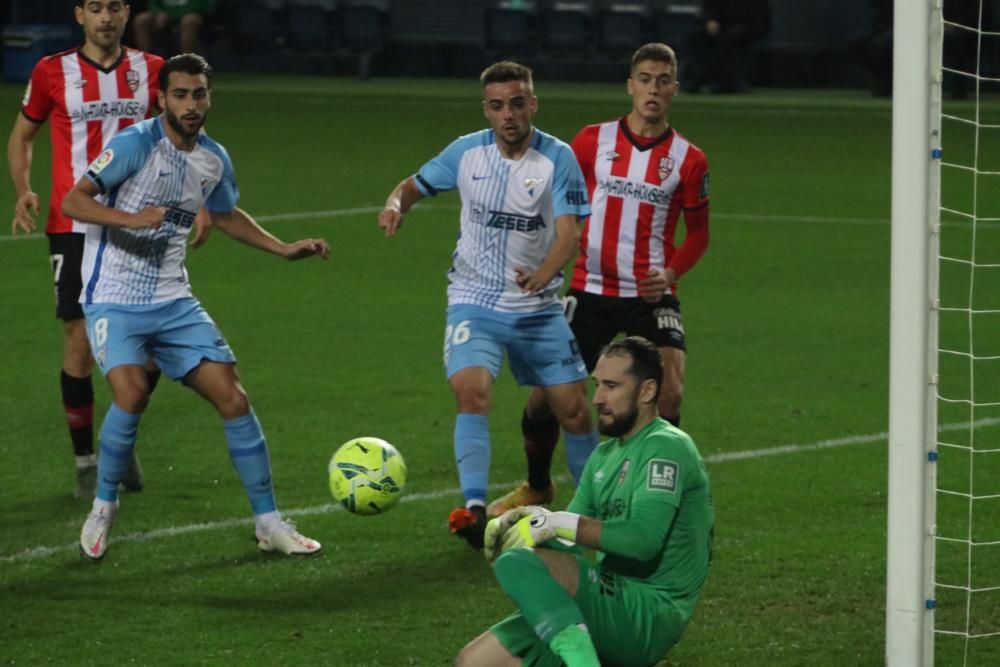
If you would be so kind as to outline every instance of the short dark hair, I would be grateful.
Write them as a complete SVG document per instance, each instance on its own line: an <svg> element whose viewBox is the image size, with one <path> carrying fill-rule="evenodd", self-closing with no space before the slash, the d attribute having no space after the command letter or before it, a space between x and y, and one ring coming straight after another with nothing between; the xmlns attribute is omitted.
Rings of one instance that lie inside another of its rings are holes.
<svg viewBox="0 0 1000 667"><path fill-rule="evenodd" d="M158 79L160 90L166 93L168 89L169 75L173 72L179 72L193 75L204 74L207 80L208 87L211 88L213 69L202 56L192 53L186 53L171 57L160 69Z"/></svg>
<svg viewBox="0 0 1000 667"><path fill-rule="evenodd" d="M677 58L673 49L665 43L647 43L636 50L631 59L630 67L630 71L634 71L641 62L648 61L662 62L672 66L676 75L677 69Z"/></svg>
<svg viewBox="0 0 1000 667"><path fill-rule="evenodd" d="M87 1L88 0L75 0L74 5L80 7L84 7ZM131 4L129 0L122 0L122 4L128 6Z"/></svg>
<svg viewBox="0 0 1000 667"><path fill-rule="evenodd" d="M527 84L529 89L533 89L533 75L532 70L528 67L512 61L501 61L491 65L484 70L480 77L481 84L484 88L488 85L494 83L504 83L512 81L521 81Z"/></svg>
<svg viewBox="0 0 1000 667"><path fill-rule="evenodd" d="M659 399L663 374L663 362L659 351L655 345L646 338L639 336L631 336L611 342L602 348L600 356L627 356L632 360L627 373L637 379L639 385L646 380L653 380L656 386L654 401Z"/></svg>

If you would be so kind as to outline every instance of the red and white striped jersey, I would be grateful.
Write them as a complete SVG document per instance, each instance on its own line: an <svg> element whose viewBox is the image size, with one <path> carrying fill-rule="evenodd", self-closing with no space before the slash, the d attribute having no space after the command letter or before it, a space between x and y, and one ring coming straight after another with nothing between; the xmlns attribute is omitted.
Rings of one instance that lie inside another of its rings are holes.
<svg viewBox="0 0 1000 667"><path fill-rule="evenodd" d="M570 288L607 296L637 297L637 283L653 269L662 271L671 266L679 277L693 266L705 251L708 241L708 164L703 152L672 129L655 138L637 137L629 130L625 118L584 127L571 144L585 177L592 212L583 234ZM674 237L678 218L683 209L687 234L679 249L674 246Z"/></svg>
<svg viewBox="0 0 1000 667"><path fill-rule="evenodd" d="M50 119L52 154L52 185L46 233L84 232L80 223L61 214L61 201L114 135L126 127L151 116L156 104L159 71L164 61L160 57L140 51L123 47L120 59L109 68L102 68L75 49L42 58L35 66L20 110L28 120L39 124Z"/></svg>

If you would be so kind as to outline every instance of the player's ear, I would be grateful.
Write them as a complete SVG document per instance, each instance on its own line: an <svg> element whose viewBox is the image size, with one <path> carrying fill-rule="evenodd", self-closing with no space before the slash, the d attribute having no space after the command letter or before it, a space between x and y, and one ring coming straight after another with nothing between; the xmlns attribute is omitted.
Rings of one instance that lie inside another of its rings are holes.
<svg viewBox="0 0 1000 667"><path fill-rule="evenodd" d="M641 404L656 404L657 400L656 391L657 385L655 380L651 379L644 379L640 385L639 400Z"/></svg>
<svg viewBox="0 0 1000 667"><path fill-rule="evenodd" d="M84 23L84 7L81 5L74 5L74 17L78 25L82 26Z"/></svg>

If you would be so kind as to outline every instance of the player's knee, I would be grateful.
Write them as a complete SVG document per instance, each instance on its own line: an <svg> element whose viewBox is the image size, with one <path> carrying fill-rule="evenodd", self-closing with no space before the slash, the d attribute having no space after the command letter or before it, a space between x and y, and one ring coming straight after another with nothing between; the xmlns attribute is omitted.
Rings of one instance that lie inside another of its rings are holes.
<svg viewBox="0 0 1000 667"><path fill-rule="evenodd" d="M245 391L237 384L232 387L225 395L218 398L215 404L221 416L225 419L234 419L248 414L250 410L250 406L248 397Z"/></svg>
<svg viewBox="0 0 1000 667"><path fill-rule="evenodd" d="M493 565L493 569L494 575L503 589L506 582L518 579L530 561L538 559L530 548L521 547L510 549L501 554L496 560Z"/></svg>
<svg viewBox="0 0 1000 667"><path fill-rule="evenodd" d="M487 414L489 410L490 397L488 392L472 388L467 388L456 391L456 399L458 412L463 413L468 413Z"/></svg>
<svg viewBox="0 0 1000 667"><path fill-rule="evenodd" d="M114 402L121 409L131 414L141 414L147 406L149 397L147 388L142 383L136 382L129 382L113 387Z"/></svg>
<svg viewBox="0 0 1000 667"><path fill-rule="evenodd" d="M592 427L591 414L584 393L562 407L560 419L560 424L564 430L570 433L578 434L591 432Z"/></svg>
<svg viewBox="0 0 1000 667"><path fill-rule="evenodd" d="M84 338L84 345L73 343L66 346L64 350L63 368L66 373L74 377L85 377L91 374L94 366L94 361L91 354L89 346Z"/></svg>
<svg viewBox="0 0 1000 667"><path fill-rule="evenodd" d="M550 419L553 415L543 392L536 388L531 393L525 408L525 416L532 421L544 421Z"/></svg>

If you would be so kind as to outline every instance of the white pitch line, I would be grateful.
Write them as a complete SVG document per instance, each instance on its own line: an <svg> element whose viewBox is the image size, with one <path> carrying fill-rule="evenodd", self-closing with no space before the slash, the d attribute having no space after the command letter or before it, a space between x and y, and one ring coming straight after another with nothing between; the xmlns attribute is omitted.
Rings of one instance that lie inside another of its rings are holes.
<svg viewBox="0 0 1000 667"><path fill-rule="evenodd" d="M846 225L889 226L891 221L885 218L843 217L826 216L750 214L717 212L710 215L715 220L767 223L799 223L821 225ZM255 216L256 221L263 223L332 218L375 214L382 210L382 206L369 206L298 212L290 212ZM416 205L414 209L433 210L458 210L458 204L435 204L421 203ZM0 242L43 239L46 235L39 233L14 236L8 235L0 236ZM989 221L980 221L975 225L980 228L998 228L1000 224ZM954 222L946 224L962 224L971 227L969 222Z"/></svg>
<svg viewBox="0 0 1000 667"><path fill-rule="evenodd" d="M861 225L886 226L891 221L881 218L830 217L802 215L780 215L713 213L713 219L759 222ZM279 213L255 216L256 221L263 223L332 218L375 214L382 210L382 206L367 206L313 211ZM9 235L0 236L0 242L22 241L44 239L45 235L41 233ZM458 205L421 203L416 205L414 209L435 210L458 210ZM978 226L990 226L989 223L980 222Z"/></svg>
<svg viewBox="0 0 1000 667"><path fill-rule="evenodd" d="M859 444L866 444L888 441L888 432L824 440L808 444L793 444L763 449L716 453L705 458L707 463L719 463L835 448ZM245 517L211 522L170 527L143 532L137 532L115 537L113 543L132 542L146 542L179 535L253 525L253 517ZM75 542L71 544L53 547L45 546L35 547L10 555L0 557L0 563L35 560L61 553L75 551L79 544ZM281 511L284 515L289 517L322 514L343 510L340 505L329 503L315 506ZM462 492L458 487L429 492L405 495L399 502L410 503L456 495ZM986 418L972 422L950 424L939 427L939 432L957 431L1000 424L1000 418ZM493 483L489 488L494 490L508 488L517 482ZM565 478L556 477L556 481L565 481Z"/></svg>

